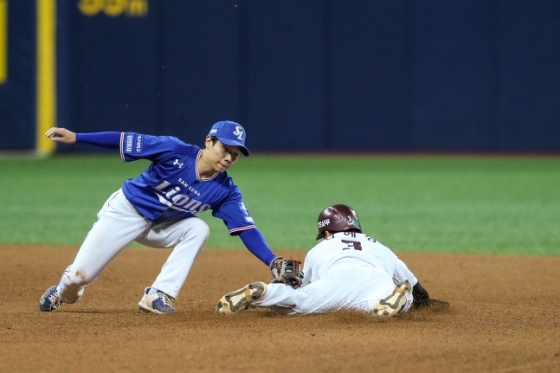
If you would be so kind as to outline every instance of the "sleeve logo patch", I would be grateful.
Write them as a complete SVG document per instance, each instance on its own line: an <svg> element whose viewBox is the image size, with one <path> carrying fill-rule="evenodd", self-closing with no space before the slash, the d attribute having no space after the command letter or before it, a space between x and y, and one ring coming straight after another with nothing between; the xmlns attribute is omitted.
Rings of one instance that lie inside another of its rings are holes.
<svg viewBox="0 0 560 373"><path fill-rule="evenodd" d="M125 148L124 152L127 153L132 153L133 145L134 140L133 139L134 136L130 134L127 134L125 140Z"/></svg>
<svg viewBox="0 0 560 373"><path fill-rule="evenodd" d="M143 139L142 135L136 135L135 147L134 152L137 153L142 153L143 149Z"/></svg>

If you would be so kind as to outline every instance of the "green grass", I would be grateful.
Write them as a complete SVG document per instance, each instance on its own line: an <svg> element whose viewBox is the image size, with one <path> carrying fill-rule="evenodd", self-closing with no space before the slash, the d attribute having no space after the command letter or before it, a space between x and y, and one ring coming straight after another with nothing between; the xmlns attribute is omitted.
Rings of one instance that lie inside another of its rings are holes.
<svg viewBox="0 0 560 373"><path fill-rule="evenodd" d="M256 155L239 161L229 172L243 192L246 204L260 229L273 249L308 249L315 244L317 214L326 206L337 203L347 203L357 210L365 231L396 251L513 254L560 255L560 158L547 157L391 156L272 156ZM96 214L107 197L120 186L124 179L136 176L148 165L145 161L123 164L117 156L59 156L46 159L0 158L0 243L79 245L96 218ZM208 246L213 248L244 247L238 238L230 238L223 223L206 212L200 216L210 225L212 232Z"/></svg>

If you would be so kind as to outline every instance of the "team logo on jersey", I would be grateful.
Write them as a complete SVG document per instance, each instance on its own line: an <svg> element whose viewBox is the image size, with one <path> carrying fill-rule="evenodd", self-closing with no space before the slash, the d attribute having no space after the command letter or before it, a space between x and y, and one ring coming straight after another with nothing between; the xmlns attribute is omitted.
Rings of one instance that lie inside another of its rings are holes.
<svg viewBox="0 0 560 373"><path fill-rule="evenodd" d="M238 137L236 138L240 141L243 141L243 138L244 132L240 126L236 126L236 128L233 134Z"/></svg>
<svg viewBox="0 0 560 373"><path fill-rule="evenodd" d="M156 190L156 195L160 203L167 206L172 209L185 212L188 212L195 215L211 208L211 206L179 192L181 192L181 188L178 186L172 186L169 182L165 181L153 188Z"/></svg>
<svg viewBox="0 0 560 373"><path fill-rule="evenodd" d="M174 160L173 165L177 166L179 168L183 168L181 167L185 164L180 162L179 163L179 159L175 159L175 162Z"/></svg>

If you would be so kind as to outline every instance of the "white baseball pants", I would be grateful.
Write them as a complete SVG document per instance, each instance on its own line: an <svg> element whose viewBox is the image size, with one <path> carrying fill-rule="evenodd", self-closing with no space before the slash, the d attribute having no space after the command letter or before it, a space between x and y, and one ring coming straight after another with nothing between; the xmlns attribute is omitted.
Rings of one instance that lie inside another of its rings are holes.
<svg viewBox="0 0 560 373"><path fill-rule="evenodd" d="M98 219L92 227L77 254L74 261L64 272L57 290L63 302L74 303L79 300L85 286L97 278L102 271L119 252L132 242L136 241L147 246L157 248L174 248L152 286L176 299L188 275L194 262L205 246L210 232L208 225L199 218L194 217L174 222L155 224L138 213L123 194L122 190L118 190L108 198L98 214Z"/></svg>

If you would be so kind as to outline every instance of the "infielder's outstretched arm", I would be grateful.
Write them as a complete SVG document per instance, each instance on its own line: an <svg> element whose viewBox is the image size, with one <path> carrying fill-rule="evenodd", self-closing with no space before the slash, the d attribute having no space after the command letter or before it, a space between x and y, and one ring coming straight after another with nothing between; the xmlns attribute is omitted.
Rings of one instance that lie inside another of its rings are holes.
<svg viewBox="0 0 560 373"><path fill-rule="evenodd" d="M241 239L249 251L264 263L268 266L272 263L277 256L273 253L266 242L265 238L262 234L257 228L253 228L248 230L242 231L239 235Z"/></svg>
<svg viewBox="0 0 560 373"><path fill-rule="evenodd" d="M45 136L50 138L54 141L66 144L83 143L109 148L114 148L118 149L120 145L121 133L119 132L105 132L83 133L75 133L64 128L53 127L46 132Z"/></svg>

